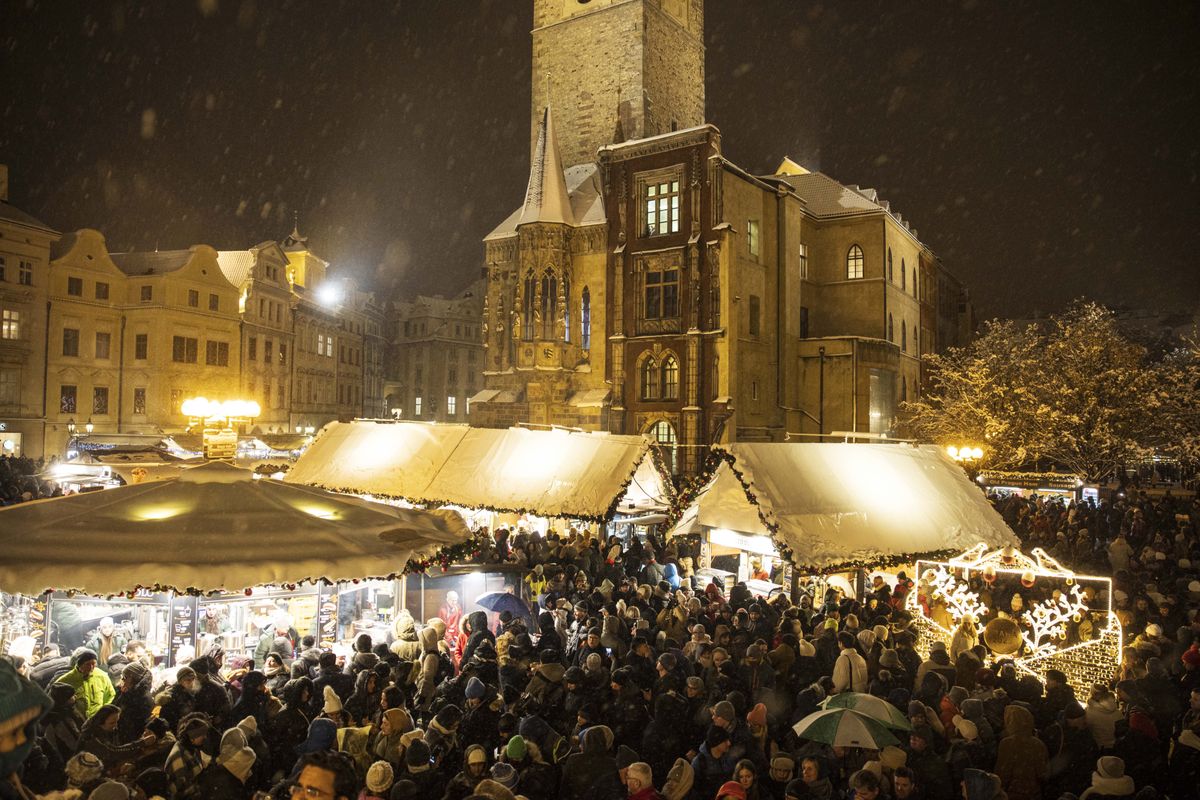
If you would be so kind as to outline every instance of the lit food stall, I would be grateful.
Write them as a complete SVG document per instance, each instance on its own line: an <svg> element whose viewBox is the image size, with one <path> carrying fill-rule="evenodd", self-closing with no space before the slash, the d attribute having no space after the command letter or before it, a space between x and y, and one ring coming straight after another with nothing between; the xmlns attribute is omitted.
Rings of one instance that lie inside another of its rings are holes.
<svg viewBox="0 0 1200 800"><path fill-rule="evenodd" d="M308 485L402 504L458 509L474 528L506 526L544 533L551 528L564 533L570 524L607 524L616 519L644 517L665 510L673 497L672 485L659 464L652 444L647 438L567 430L487 429L458 425L379 420L360 420L349 423L329 423L284 478L287 483Z"/></svg>
<svg viewBox="0 0 1200 800"><path fill-rule="evenodd" d="M706 475L681 497L671 534L701 537L701 567L717 567L735 573L741 581L752 577L756 566L769 573L783 560L804 574L856 573L860 570L912 563L919 555L962 551L982 541L993 547L1016 545L1016 537L960 468L936 447L894 444L790 443L733 443L713 452Z"/></svg>
<svg viewBox="0 0 1200 800"><path fill-rule="evenodd" d="M249 472L218 461L185 471L178 478L23 504L0 510L0 585L8 608L24 618L7 627L35 630L43 643L59 643L67 650L82 643L100 617L131 622L126 633L142 638L155 655L170 659L216 640L231 652L254 653L263 638L282 630L290 637L319 632L323 641L349 640L365 629L385 633L408 559L470 542L469 530L456 512L406 510L310 488L257 479Z"/></svg>

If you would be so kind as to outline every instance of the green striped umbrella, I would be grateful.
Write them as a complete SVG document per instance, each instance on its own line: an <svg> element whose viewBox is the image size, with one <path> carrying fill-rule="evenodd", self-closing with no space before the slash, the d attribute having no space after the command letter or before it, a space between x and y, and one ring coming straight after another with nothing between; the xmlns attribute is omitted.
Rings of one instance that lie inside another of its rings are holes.
<svg viewBox="0 0 1200 800"><path fill-rule="evenodd" d="M878 750L888 745L897 745L899 740L878 721L853 709L845 708L833 708L812 713L795 724L793 730L799 738L841 747L855 747Z"/></svg>
<svg viewBox="0 0 1200 800"><path fill-rule="evenodd" d="M846 708L855 710L882 723L885 727L906 731L911 730L911 723L902 712L889 702L871 694L852 692L845 692L827 697L820 706L825 709Z"/></svg>

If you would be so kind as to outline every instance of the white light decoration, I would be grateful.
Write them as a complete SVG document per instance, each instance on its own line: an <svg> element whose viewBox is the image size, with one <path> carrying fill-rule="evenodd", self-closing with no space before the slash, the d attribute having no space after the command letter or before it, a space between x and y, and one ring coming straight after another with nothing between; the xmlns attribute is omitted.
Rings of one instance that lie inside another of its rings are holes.
<svg viewBox="0 0 1200 800"><path fill-rule="evenodd" d="M982 544L946 561L918 561L916 573L920 578L919 590L908 593L907 606L913 616L918 652L927 659L932 641L952 642L954 630L929 616L920 602L922 597L942 603L955 627L970 613L983 628L989 621L1014 615L995 608L989 609L969 583L973 575L989 583L1003 576L1026 591L1036 584L1058 584L1054 595L1031 605L1019 614L1020 644L1012 640L1015 651L1011 656L989 651L987 664L1010 659L1019 671L1044 681L1045 673L1052 668L1062 671L1078 696L1087 696L1094 684L1111 682L1121 662L1123 642L1121 623L1112 610L1112 583L1109 577L1076 574L1037 547L1028 556L1013 548L990 551ZM1102 598L1104 608L1093 608L1088 602L1087 589L1091 587L1095 598ZM1090 618L1092 635L1084 641L1073 641L1085 632Z"/></svg>

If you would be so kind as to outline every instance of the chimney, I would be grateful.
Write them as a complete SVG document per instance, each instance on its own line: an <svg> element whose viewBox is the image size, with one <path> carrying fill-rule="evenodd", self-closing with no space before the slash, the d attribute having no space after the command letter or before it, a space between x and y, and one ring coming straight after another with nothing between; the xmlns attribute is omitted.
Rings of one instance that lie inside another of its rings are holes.
<svg viewBox="0 0 1200 800"><path fill-rule="evenodd" d="M8 202L8 168L6 164L0 164L0 201L4 202Z"/></svg>

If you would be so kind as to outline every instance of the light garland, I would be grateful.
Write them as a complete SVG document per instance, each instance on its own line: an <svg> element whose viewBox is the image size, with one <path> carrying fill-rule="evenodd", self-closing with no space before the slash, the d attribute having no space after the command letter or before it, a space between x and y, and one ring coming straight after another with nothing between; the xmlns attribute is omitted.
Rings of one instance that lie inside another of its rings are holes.
<svg viewBox="0 0 1200 800"><path fill-rule="evenodd" d="M1037 547L1028 556L1011 547L988 552L985 545L980 544L957 556L943 561L917 561L917 572L929 595L945 603L948 612L957 624L968 613L978 618L988 612L977 593L970 590L966 580L975 572L992 582L999 573L1017 577L1027 589L1040 579L1061 582L1062 588L1057 594L1020 614L1020 638L1024 654L1005 655L990 653L986 662L1011 661L1019 671L1044 681L1047 670L1060 670L1079 696L1085 696L1095 684L1111 682L1123 656L1123 635L1121 625L1112 608L1112 583L1110 577L1078 575ZM923 658L928 658L933 641L952 642L955 632L926 615L917 590L909 593L906 604L913 617L913 627L917 635L916 649ZM1072 624L1083 624L1090 615L1095 621L1098 632L1087 640L1064 647ZM1090 609L1082 582L1096 584L1106 598L1107 608L1103 610Z"/></svg>

